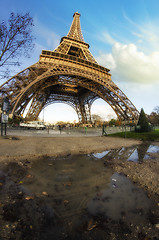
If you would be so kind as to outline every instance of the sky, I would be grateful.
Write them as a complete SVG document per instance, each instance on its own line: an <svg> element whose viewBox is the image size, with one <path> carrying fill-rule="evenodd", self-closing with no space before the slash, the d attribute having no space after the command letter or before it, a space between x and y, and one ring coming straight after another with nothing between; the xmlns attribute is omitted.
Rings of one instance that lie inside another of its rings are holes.
<svg viewBox="0 0 159 240"><path fill-rule="evenodd" d="M94 57L100 65L109 68L112 75L112 79L133 103L139 111L143 108L146 114L150 114L159 103L159 13L159 0L100 0L96 1L88 0L44 0L0 0L0 22L2 19L7 20L11 12L19 12L24 13L29 12L34 20L34 24L33 33L35 37L35 48L29 59L22 59L22 64L20 68L15 70L15 74L24 69L37 62L42 49L53 50L59 45L61 37L66 36L72 23L74 13L78 11L81 15L80 19L82 32L85 42L90 45L90 50ZM78 121L77 113L71 107L66 104L52 104L44 109L40 116L45 121L52 122L61 120L66 121ZM98 99L92 104L91 113L100 115L105 121L115 116L110 106L102 100ZM4 82L1 80L0 85Z"/></svg>

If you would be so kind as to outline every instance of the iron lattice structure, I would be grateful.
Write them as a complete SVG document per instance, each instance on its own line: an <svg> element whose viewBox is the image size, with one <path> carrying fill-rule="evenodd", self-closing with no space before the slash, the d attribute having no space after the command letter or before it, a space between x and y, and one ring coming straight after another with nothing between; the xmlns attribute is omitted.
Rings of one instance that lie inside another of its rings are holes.
<svg viewBox="0 0 159 240"><path fill-rule="evenodd" d="M112 108L120 120L131 120L136 122L138 118L138 111L132 103L111 79L110 70L99 65L89 51L89 44L85 43L81 30L80 23L80 13L75 13L73 17L73 21L67 36L62 38L59 46L53 51L42 50L39 61L14 76L4 83L0 88L0 98L8 97L11 104L11 115L22 115L26 109L27 105L31 102L29 109L26 115L26 119L31 120L37 120L38 117L43 108L44 108L50 104L59 102L62 103L66 103L70 105L74 108L78 115L80 122L85 123L91 122L91 116L90 109L93 102L96 98L101 98L107 102Z"/></svg>

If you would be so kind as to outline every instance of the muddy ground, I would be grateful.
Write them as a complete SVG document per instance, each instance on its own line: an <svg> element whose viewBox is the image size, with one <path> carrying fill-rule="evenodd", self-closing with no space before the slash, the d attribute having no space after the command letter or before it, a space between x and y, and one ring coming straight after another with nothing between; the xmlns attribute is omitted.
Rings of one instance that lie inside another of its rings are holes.
<svg viewBox="0 0 159 240"><path fill-rule="evenodd" d="M33 157L34 159L38 156L45 156L43 155L51 156L55 156L71 154L79 154L97 152L101 152L106 149L110 149L124 147L128 147L136 144L140 144L140 141L133 140L127 139L120 139L109 137L110 138L104 137L91 137L87 136L83 137L54 137L50 138L46 137L31 137L33 136L27 137L8 136L6 137L0 138L0 161L8 161L14 158L14 160L21 158Z"/></svg>
<svg viewBox="0 0 159 240"><path fill-rule="evenodd" d="M48 156L54 156L54 157L67 155L72 154L82 154L100 152L111 149L118 149L124 147L129 147L134 145L138 145L140 146L142 142L137 140L125 139L109 137L59 137L50 138L38 137L22 137L8 136L6 137L0 138L0 162L3 162L25 160L36 161L39 157ZM155 153L156 154L150 154L154 160L152 159L144 161L140 164L129 161L119 161L115 159L109 159L107 164L111 164L114 169L118 172L122 172L130 178L135 182L139 184L149 192L159 196L159 154ZM143 147L140 151L142 156L144 153L145 149ZM155 145L159 146L159 142L154 142ZM145 142L145 147L146 149L147 144Z"/></svg>
<svg viewBox="0 0 159 240"><path fill-rule="evenodd" d="M31 165L32 163L44 158L54 157L77 154L94 153L100 152L111 149L121 149L136 145L138 148L139 162L127 161L127 158L109 157L104 161L104 166L110 168L117 173L121 173L129 178L135 183L146 191L147 194L159 207L159 153L149 153L149 158L143 159L146 152L147 148L151 143L143 143L135 140L105 137L74 137L64 138L60 137L52 138L18 137L8 136L5 138L0 138L0 166L3 171L0 174L0 189L1 193L0 204L1 211L0 212L6 222L13 222L3 226L2 237L0 234L0 239L13 239L17 240L26 239L41 239L40 237L35 238L33 233L34 223L38 223L38 219L42 212L44 213L40 219L39 224L49 227L52 223L54 226L54 215L56 214L45 206L39 207L43 199L39 198L33 202L31 196L28 197L31 199L26 199L27 193L24 193L23 189L20 189L20 181L27 174L27 170ZM156 208L154 215L150 216L151 222L151 226L147 226L140 231L136 228L134 229L134 235L130 235L130 230L120 222L118 224L107 219L107 224L110 228L114 225L122 231L120 236L109 229L108 234L113 234L106 238L100 238L103 239L122 239L122 233L125 239L157 240L159 236L159 209ZM98 224L99 219L89 219L87 226L90 224L90 230L94 229L94 236L92 231L89 231L89 235L83 235L84 239L97 239L101 233L96 227ZM27 226L24 223L29 214L34 218L34 212L36 212L34 221ZM23 239L21 235L17 236L18 226L22 227L25 225L23 231ZM18 209L23 209L24 213L18 212L17 213L19 204L25 205ZM18 215L24 215L26 219L22 219L18 222ZM153 145L159 146L159 142L154 142ZM68 239L68 236L64 236L60 239ZM100 216L100 225L102 221L102 216ZM4 198L7 203L7 205L4 205ZM27 175L29 179L32 175ZM42 193L46 197L47 193ZM77 236L75 237L71 239L77 239ZM16 222L16 227L13 223ZM135 230L138 234L135 235ZM63 203L67 205L67 202ZM45 233L43 239L45 239Z"/></svg>

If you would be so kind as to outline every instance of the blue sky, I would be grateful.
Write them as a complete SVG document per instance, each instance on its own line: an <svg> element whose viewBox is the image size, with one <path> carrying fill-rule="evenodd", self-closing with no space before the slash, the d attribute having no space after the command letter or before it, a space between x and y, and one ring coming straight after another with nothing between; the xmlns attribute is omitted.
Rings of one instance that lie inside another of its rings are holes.
<svg viewBox="0 0 159 240"><path fill-rule="evenodd" d="M52 0L0 0L1 7L0 10L0 20L8 18L10 12L30 12L30 15L33 17L35 26L33 32L36 38L35 43L35 49L30 59L22 59L23 64L15 73L25 68L38 61L42 49L54 50L59 43L61 37L66 36L68 32L73 19L74 12L78 11L81 15L81 27L85 42L89 43L91 52L100 65L107 67L111 70L112 79L134 104L139 111L143 107L146 113L150 114L153 111L154 107L159 105L159 13L159 0L102 0L97 1L83 0L62 0L58 1ZM60 120L65 115L65 120L77 120L77 116L73 109L66 105L62 104L54 104L45 109L44 114L44 118L49 121ZM97 100L92 107L92 113L100 114L104 119L112 117L113 113L108 105L103 101Z"/></svg>

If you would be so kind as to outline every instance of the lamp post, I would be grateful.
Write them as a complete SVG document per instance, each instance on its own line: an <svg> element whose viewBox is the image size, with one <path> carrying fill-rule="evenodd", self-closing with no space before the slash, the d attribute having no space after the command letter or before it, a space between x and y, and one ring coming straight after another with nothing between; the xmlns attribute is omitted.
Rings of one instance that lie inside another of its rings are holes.
<svg viewBox="0 0 159 240"><path fill-rule="evenodd" d="M44 121L44 108L43 110L43 123Z"/></svg>
<svg viewBox="0 0 159 240"><path fill-rule="evenodd" d="M5 134L6 136L6 130L8 121L8 117L10 105L9 100L7 97L5 97L2 102L2 106L1 121L1 136L3 136L3 125L4 123Z"/></svg>

